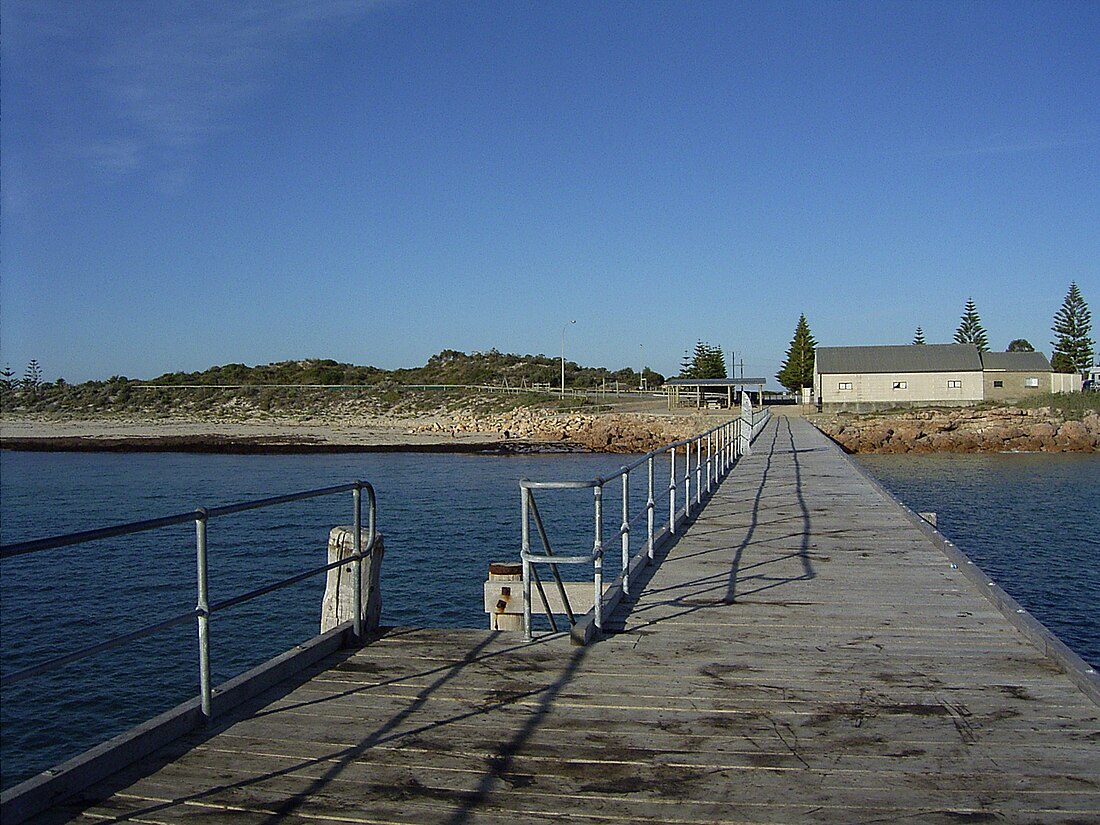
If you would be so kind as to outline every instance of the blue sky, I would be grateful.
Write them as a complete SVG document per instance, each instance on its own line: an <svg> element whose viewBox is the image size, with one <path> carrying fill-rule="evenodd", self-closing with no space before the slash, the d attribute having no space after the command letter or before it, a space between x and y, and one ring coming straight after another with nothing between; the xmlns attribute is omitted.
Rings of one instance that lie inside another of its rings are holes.
<svg viewBox="0 0 1100 825"><path fill-rule="evenodd" d="M583 364L677 371L684 352L701 339L737 352L747 375L775 376L802 312L821 345L906 344L920 325L930 343L951 341L967 299L973 297L995 350L1022 336L1049 355L1052 319L1073 280L1100 313L1100 4L1093 2L348 2L3 1L2 10L2 225L0 229L0 361L19 372L37 358L47 379L150 378L168 371L315 357L390 368L420 365L442 348L558 354L566 322L566 356Z"/></svg>

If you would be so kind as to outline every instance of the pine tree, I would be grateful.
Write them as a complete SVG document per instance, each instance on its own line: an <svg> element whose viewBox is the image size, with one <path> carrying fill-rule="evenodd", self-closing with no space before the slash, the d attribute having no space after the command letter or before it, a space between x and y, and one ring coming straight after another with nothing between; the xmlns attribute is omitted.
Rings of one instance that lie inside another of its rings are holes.
<svg viewBox="0 0 1100 825"><path fill-rule="evenodd" d="M1069 373L1080 372L1088 369L1092 363L1094 340L1088 337L1091 330L1091 313L1076 283L1072 282L1068 293L1060 309L1055 315L1052 330L1056 336L1056 340L1051 342L1054 349L1051 361L1055 371Z"/></svg>
<svg viewBox="0 0 1100 825"><path fill-rule="evenodd" d="M989 350L988 336L982 324L973 299L969 299L965 307L960 325L955 334L954 339L959 344L974 344L981 353Z"/></svg>
<svg viewBox="0 0 1100 825"><path fill-rule="evenodd" d="M28 364L24 374L23 383L25 388L33 392L38 388L42 381L42 370L36 359L32 359Z"/></svg>
<svg viewBox="0 0 1100 825"><path fill-rule="evenodd" d="M709 344L699 340L696 345L692 357L692 378L701 379L711 377L706 374L707 370L707 360L710 349Z"/></svg>
<svg viewBox="0 0 1100 825"><path fill-rule="evenodd" d="M914 345L926 345L926 341L924 335L922 327L919 325L916 329L914 339L912 343Z"/></svg>
<svg viewBox="0 0 1100 825"><path fill-rule="evenodd" d="M780 370L776 375L777 380L791 392L798 392L801 388L813 386L813 376L816 342L812 336L804 314L801 314L785 360Z"/></svg>
<svg viewBox="0 0 1100 825"><path fill-rule="evenodd" d="M692 353L686 352L681 367L680 377L694 379L725 378L727 374L723 351L720 346L713 346L699 339Z"/></svg>
<svg viewBox="0 0 1100 825"><path fill-rule="evenodd" d="M722 347L719 345L712 346L708 345L708 349L705 360L704 378L727 378L727 373L726 365Z"/></svg>
<svg viewBox="0 0 1100 825"><path fill-rule="evenodd" d="M690 351L685 350L681 365L679 377L686 379L694 378L693 371L693 363Z"/></svg>

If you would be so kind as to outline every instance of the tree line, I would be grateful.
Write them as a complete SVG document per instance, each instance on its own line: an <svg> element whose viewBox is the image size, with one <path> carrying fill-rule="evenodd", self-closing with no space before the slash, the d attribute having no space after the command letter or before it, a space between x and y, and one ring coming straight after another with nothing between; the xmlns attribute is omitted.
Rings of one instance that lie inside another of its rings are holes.
<svg viewBox="0 0 1100 825"><path fill-rule="evenodd" d="M686 379L700 379L727 378L727 369L722 347L699 340L692 351L685 351L678 377Z"/></svg>
<svg viewBox="0 0 1100 825"><path fill-rule="evenodd" d="M15 373L9 365L0 370L0 387L5 390L12 391L19 387L29 392L35 392L43 382L43 375L41 367L36 359L31 359L27 366L22 381L15 380ZM63 385L64 379L58 379Z"/></svg>
<svg viewBox="0 0 1100 825"><path fill-rule="evenodd" d="M195 386L203 388L265 386L277 387L338 386L373 388L409 385L493 385L533 389L539 386L557 386L561 372L561 360L551 356L506 354L494 349L484 352L467 353L448 349L430 357L424 366L392 370L342 363L329 359L309 359L252 366L236 363L210 367L204 371L167 373L148 381L136 381L117 375L105 381L92 381L70 386L61 378L55 384L44 383L42 369L37 360L31 361L21 382L10 367L0 370L0 387L7 401L12 401L17 394L30 395L38 394L97 397L103 395L115 399L128 395L130 389L138 386L151 387ZM567 386L589 388L617 384L623 388L639 387L643 376L648 387L664 384L664 376L648 368L641 374L629 367L618 370L580 365L568 360L565 365Z"/></svg>

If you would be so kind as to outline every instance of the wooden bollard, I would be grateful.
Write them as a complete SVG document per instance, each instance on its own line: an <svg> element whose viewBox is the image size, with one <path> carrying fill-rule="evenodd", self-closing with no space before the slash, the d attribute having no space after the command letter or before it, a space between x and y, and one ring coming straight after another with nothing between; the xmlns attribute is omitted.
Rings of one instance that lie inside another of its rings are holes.
<svg viewBox="0 0 1100 825"><path fill-rule="evenodd" d="M328 571L321 613L321 633L325 632L354 618L354 563L350 561ZM363 629L371 629L378 627L381 615L380 571L384 550L382 535L377 533L373 550L362 560L361 575L361 611ZM331 529L328 544L328 559L330 563L354 555L354 527L341 526ZM365 529L361 531L361 546L365 549L370 535Z"/></svg>
<svg viewBox="0 0 1100 825"><path fill-rule="evenodd" d="M512 563L491 563L489 567L489 587L494 590L499 589L499 594L490 613L490 629L506 631L523 631L523 613L506 613L509 602L522 600L522 564Z"/></svg>

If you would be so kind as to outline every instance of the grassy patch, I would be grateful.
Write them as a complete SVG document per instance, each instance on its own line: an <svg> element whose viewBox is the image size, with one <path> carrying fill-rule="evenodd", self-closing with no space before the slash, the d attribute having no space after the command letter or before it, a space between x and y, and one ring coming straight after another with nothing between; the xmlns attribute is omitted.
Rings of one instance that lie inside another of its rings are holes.
<svg viewBox="0 0 1100 825"><path fill-rule="evenodd" d="M1043 394L1012 405L1022 409L1050 408L1056 413L1067 419L1078 420L1090 413L1100 413L1100 392L1075 392L1073 393Z"/></svg>

